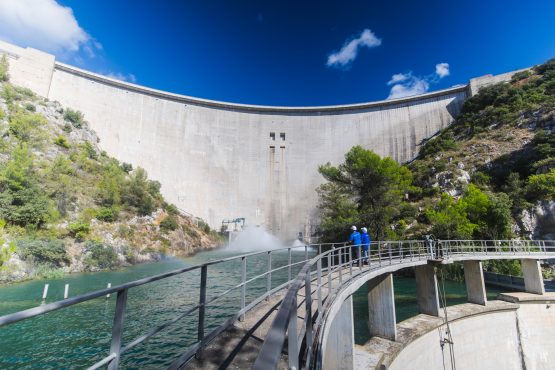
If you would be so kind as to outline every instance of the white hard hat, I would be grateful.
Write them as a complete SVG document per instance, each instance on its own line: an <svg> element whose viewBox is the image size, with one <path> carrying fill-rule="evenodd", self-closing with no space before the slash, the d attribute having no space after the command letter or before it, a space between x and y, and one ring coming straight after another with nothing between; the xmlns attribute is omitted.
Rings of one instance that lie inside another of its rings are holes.
<svg viewBox="0 0 555 370"><path fill-rule="evenodd" d="M353 225L352 227L351 225L351 230L356 231L357 229L357 227Z"/></svg>
<svg viewBox="0 0 555 370"><path fill-rule="evenodd" d="M362 231L366 233L367 232L367 228L366 227L362 227L361 230Z"/></svg>

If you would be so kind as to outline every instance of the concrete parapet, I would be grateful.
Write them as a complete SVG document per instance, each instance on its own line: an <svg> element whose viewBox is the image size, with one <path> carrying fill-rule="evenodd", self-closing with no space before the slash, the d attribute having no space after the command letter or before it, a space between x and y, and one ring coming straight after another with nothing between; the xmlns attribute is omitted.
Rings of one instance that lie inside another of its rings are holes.
<svg viewBox="0 0 555 370"><path fill-rule="evenodd" d="M545 290L539 261L534 259L522 259L522 269L524 278L525 290L527 293L544 294Z"/></svg>
<svg viewBox="0 0 555 370"><path fill-rule="evenodd" d="M437 280L437 277L433 266L427 265L424 265L415 267L416 287L417 301L420 314L421 313L439 317L440 310Z"/></svg>
<svg viewBox="0 0 555 370"><path fill-rule="evenodd" d="M394 297L393 274L387 274L368 281L368 285L369 331L371 336L376 336L395 341L397 334L396 327L395 304Z"/></svg>
<svg viewBox="0 0 555 370"><path fill-rule="evenodd" d="M468 302L477 304L486 305L487 303L487 299L484 280L482 265L482 261L463 261L464 272L465 282L467 293L467 298Z"/></svg>

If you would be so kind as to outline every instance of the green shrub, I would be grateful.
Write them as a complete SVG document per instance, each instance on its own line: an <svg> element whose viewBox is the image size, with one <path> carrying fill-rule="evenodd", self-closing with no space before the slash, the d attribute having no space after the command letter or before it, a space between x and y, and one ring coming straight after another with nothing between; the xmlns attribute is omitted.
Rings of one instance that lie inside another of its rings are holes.
<svg viewBox="0 0 555 370"><path fill-rule="evenodd" d="M8 69L9 71L9 66L7 58L5 54L4 53L0 59L0 82L5 82L9 80L9 76Z"/></svg>
<svg viewBox="0 0 555 370"><path fill-rule="evenodd" d="M431 155L444 151L456 149L457 145L454 137L452 132L447 131L434 138L429 139L420 150L418 154L422 157L425 157Z"/></svg>
<svg viewBox="0 0 555 370"><path fill-rule="evenodd" d="M68 229L71 235L77 239L82 240L89 234L90 230L90 224L86 222L80 221L78 221L73 223L69 224Z"/></svg>
<svg viewBox="0 0 555 370"><path fill-rule="evenodd" d="M112 222L116 221L118 216L118 212L112 208L110 207L101 207L97 212L95 216L96 219L107 222Z"/></svg>
<svg viewBox="0 0 555 370"><path fill-rule="evenodd" d="M25 108L27 111L34 112L36 111L36 108L34 104L30 103L26 103L25 106Z"/></svg>
<svg viewBox="0 0 555 370"><path fill-rule="evenodd" d="M137 168L129 177L126 181L124 186L124 190L122 193L122 200L128 205L137 208L139 214L144 216L152 213L155 208L155 200L161 198L159 191L160 187L158 182L148 180L146 171L141 168Z"/></svg>
<svg viewBox="0 0 555 370"><path fill-rule="evenodd" d="M37 263L58 267L69 264L70 260L65 248L65 244L61 240L43 239L22 239L17 241L18 254L25 260L31 260Z"/></svg>
<svg viewBox="0 0 555 370"><path fill-rule="evenodd" d="M19 139L19 140L29 142L34 135L33 134L39 127L44 126L47 122L44 116L40 114L35 113L31 113L23 111L19 111L10 117L9 124L9 133Z"/></svg>
<svg viewBox="0 0 555 370"><path fill-rule="evenodd" d="M34 98L35 96L35 94L31 89L19 86L14 86L15 91L22 97L30 98Z"/></svg>
<svg viewBox="0 0 555 370"><path fill-rule="evenodd" d="M69 122L76 128L82 128L83 122L83 114L79 111L68 108L64 110L64 120L68 121Z"/></svg>
<svg viewBox="0 0 555 370"><path fill-rule="evenodd" d="M514 83L527 78L533 75L532 71L528 70L523 71L519 72L518 72L513 75L511 79L511 83Z"/></svg>
<svg viewBox="0 0 555 370"><path fill-rule="evenodd" d="M124 161L121 165L122 170L127 173L130 173L133 169L133 165L125 162Z"/></svg>
<svg viewBox="0 0 555 370"><path fill-rule="evenodd" d="M173 204L171 204L165 203L164 208L168 214L173 215L177 215L180 213L177 207Z"/></svg>
<svg viewBox="0 0 555 370"><path fill-rule="evenodd" d="M548 173L535 175L530 176L528 180L528 184L526 188L527 196L528 198L533 200L546 199L555 199L555 169L551 169Z"/></svg>
<svg viewBox="0 0 555 370"><path fill-rule="evenodd" d="M171 231L177 229L178 225L178 223L175 217L171 216L167 216L161 221L160 226L161 231L166 232Z"/></svg>
<svg viewBox="0 0 555 370"><path fill-rule="evenodd" d="M88 141L87 141L81 145L82 150L83 152L89 159L96 160L98 159L98 154L95 149L93 145Z"/></svg>
<svg viewBox="0 0 555 370"><path fill-rule="evenodd" d="M44 191L38 187L36 175L33 169L33 157L26 144L15 147L11 154L11 158L0 168L0 217L12 224L23 226L33 225L38 226L42 225L49 218L50 202Z"/></svg>
<svg viewBox="0 0 555 370"><path fill-rule="evenodd" d="M4 263L8 261L11 257L13 253L15 253L17 249L15 243L9 243L7 247L3 247L4 242L1 238L0 241L0 269L1 269Z"/></svg>
<svg viewBox="0 0 555 370"><path fill-rule="evenodd" d="M10 83L5 83L3 87L1 95L4 100L9 104L21 99L21 97Z"/></svg>
<svg viewBox="0 0 555 370"><path fill-rule="evenodd" d="M200 219L198 221L198 227L203 231L208 234L209 232L210 234L210 227L204 220Z"/></svg>
<svg viewBox="0 0 555 370"><path fill-rule="evenodd" d="M63 148L67 148L66 149L70 148L70 145L65 136L61 135L60 135L54 140L54 144L55 144Z"/></svg>
<svg viewBox="0 0 555 370"><path fill-rule="evenodd" d="M0 107L0 121L4 119L5 117L5 113Z"/></svg>
<svg viewBox="0 0 555 370"><path fill-rule="evenodd" d="M72 125L68 123L67 124L66 122L62 128L63 131L67 133L70 133L72 130Z"/></svg>
<svg viewBox="0 0 555 370"><path fill-rule="evenodd" d="M86 256L84 262L86 267L90 270L95 268L106 269L110 269L116 267L118 264L118 257L116 252L112 246L104 244L99 242L93 241L87 241L85 245L85 250Z"/></svg>

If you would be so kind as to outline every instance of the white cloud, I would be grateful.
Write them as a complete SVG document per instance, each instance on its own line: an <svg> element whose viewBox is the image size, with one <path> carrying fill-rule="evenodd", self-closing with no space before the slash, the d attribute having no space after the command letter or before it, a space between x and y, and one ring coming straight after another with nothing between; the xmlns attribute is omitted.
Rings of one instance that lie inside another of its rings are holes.
<svg viewBox="0 0 555 370"><path fill-rule="evenodd" d="M340 50L329 55L327 62L327 67L343 67L347 66L355 60L357 56L359 48L364 47L372 48L381 45L381 39L376 36L371 30L365 29L359 36L350 40L346 41Z"/></svg>
<svg viewBox="0 0 555 370"><path fill-rule="evenodd" d="M439 82L439 80L449 75L450 74L449 65L448 63L438 63L435 67L435 72L425 76L414 76L410 70L408 73L402 73L394 74L387 83L388 86L393 85L391 88L390 93L387 99L394 99L422 94L428 91L431 84Z"/></svg>
<svg viewBox="0 0 555 370"><path fill-rule="evenodd" d="M113 72L105 74L107 77L119 80L128 82L135 83L137 82L136 76L133 74L125 74L117 72Z"/></svg>
<svg viewBox="0 0 555 370"><path fill-rule="evenodd" d="M387 99L395 99L409 96L418 95L427 92L429 88L429 82L423 79L416 77L411 77L411 79L404 83L400 83L396 84L391 88L390 93Z"/></svg>
<svg viewBox="0 0 555 370"><path fill-rule="evenodd" d="M6 41L18 44L24 47L29 46L56 54L65 53L74 53L83 49L88 57L94 57L96 50L100 50L102 46L91 38L79 25L71 8L62 6L54 0L0 0L0 38Z"/></svg>
<svg viewBox="0 0 555 370"><path fill-rule="evenodd" d="M394 74L388 82L387 85L389 85L394 84L399 82L404 81L411 77L411 73L404 74L402 73L397 73L399 74Z"/></svg>
<svg viewBox="0 0 555 370"><path fill-rule="evenodd" d="M435 67L435 72L439 78L443 78L447 76L449 76L450 72L448 63L437 63Z"/></svg>

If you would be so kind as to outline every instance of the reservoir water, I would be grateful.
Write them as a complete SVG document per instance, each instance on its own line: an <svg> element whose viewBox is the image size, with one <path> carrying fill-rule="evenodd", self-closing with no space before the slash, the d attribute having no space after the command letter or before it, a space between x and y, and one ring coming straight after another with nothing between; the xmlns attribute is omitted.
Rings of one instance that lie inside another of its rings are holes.
<svg viewBox="0 0 555 370"><path fill-rule="evenodd" d="M109 299L101 298L0 328L0 369L73 369L84 368L99 360L108 353L115 305L115 295ZM40 305L42 290L46 282L50 285L47 303L63 299L64 284L69 283L71 296L104 288L108 282L113 286L148 276L207 261L232 256L240 253L223 249L199 253L193 257L182 259L168 259L155 263L139 265L116 271L69 275L60 280L34 281L0 287L0 316ZM149 329L168 321L198 303L199 273L195 272L166 279L130 290L126 312L123 343L125 345ZM185 317L175 325L123 355L121 369L159 369L169 365L176 356L196 340L197 316L195 311L190 317ZM210 266L208 276L208 299L239 283L240 279L240 261L231 261L223 264ZM403 320L417 313L414 278L394 277L397 320ZM206 332L217 326L239 309L239 289L207 307ZM361 289L354 295L355 343L363 343L368 339L367 322L367 301L365 289ZM466 299L464 283L446 282L445 287L449 304L463 303ZM247 259L247 280L265 271L267 259L263 256ZM266 288L266 280L260 279L247 286L247 301L260 295ZM280 265L287 261L287 251L273 254L273 267ZM273 287L286 281L288 273L284 270L273 274ZM304 257L304 250L293 253L293 261L301 261ZM494 297L498 292L490 290L489 296ZM296 275L301 265L292 272Z"/></svg>

